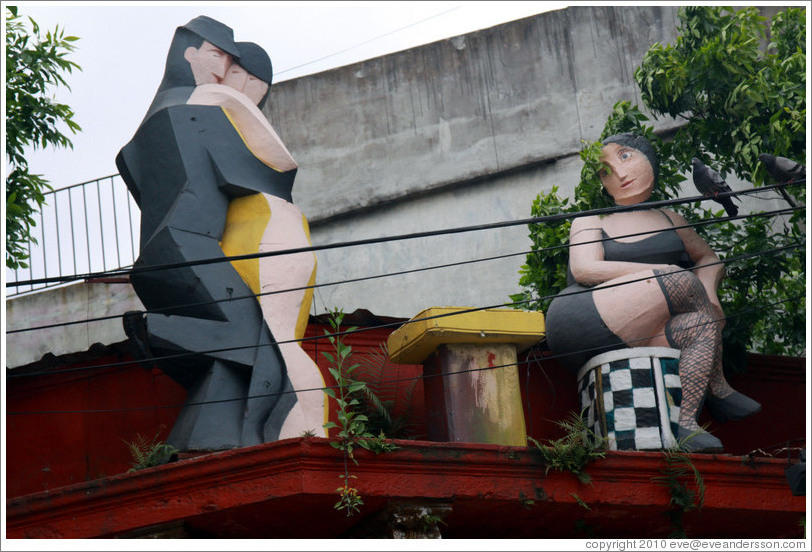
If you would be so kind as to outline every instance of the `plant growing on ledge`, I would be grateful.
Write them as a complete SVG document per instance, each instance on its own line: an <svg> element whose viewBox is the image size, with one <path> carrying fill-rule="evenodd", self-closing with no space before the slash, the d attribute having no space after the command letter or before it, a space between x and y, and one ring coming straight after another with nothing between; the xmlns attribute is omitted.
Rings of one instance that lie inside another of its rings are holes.
<svg viewBox="0 0 812 552"><path fill-rule="evenodd" d="M590 462L605 457L605 446L608 439L600 437L588 428L583 418L583 413L571 412L567 419L555 422L566 431L565 437L542 443L529 436L526 438L537 447L546 465L545 474L551 469L572 472L580 482L587 484L591 483L591 476L583 471Z"/></svg>
<svg viewBox="0 0 812 552"><path fill-rule="evenodd" d="M388 369L391 365L389 358L387 343L383 341L374 349L370 349L365 355L359 355L359 368L356 374L358 379L366 383L362 391L361 403L356 410L368 417L367 427L371 433L384 434L389 438L408 438L415 435L417 429L409 421L412 408L412 398L419 379L414 379L405 389L403 393L399 394L399 379L390 377ZM395 415L395 404L399 397L407 406L404 412Z"/></svg>
<svg viewBox="0 0 812 552"><path fill-rule="evenodd" d="M334 508L338 510L345 510L348 516L358 513L363 501L356 487L350 486L350 479L358 479L349 473L348 459L358 464L353 452L355 448L361 447L376 453L392 451L398 447L388 442L382 432L376 438L368 429L368 416L356 411L361 403L361 397L372 395L364 382L353 379L353 374L360 365L351 361L352 348L341 340L341 325L345 314L340 310L334 309L329 318L330 330L324 331L334 351L322 353L330 364L329 371L336 382L336 388L325 388L325 393L334 400L337 406L337 422L328 422L323 426L327 430L337 428L336 440L330 442L331 446L343 452L344 473L338 476L343 480L343 485L336 489L340 497ZM345 332L354 332L358 328L350 327Z"/></svg>
<svg viewBox="0 0 812 552"><path fill-rule="evenodd" d="M660 471L661 475L652 477L653 482L668 487L670 494L670 504L672 508L668 513L673 529L670 538L686 538L686 534L682 523L683 514L689 511L701 509L704 503L704 481L701 474L693 463L689 454L680 450L685 441L691 438L693 434L679 441L671 448L663 451L665 465Z"/></svg>
<svg viewBox="0 0 812 552"><path fill-rule="evenodd" d="M158 440L159 432L149 440L137 433L135 441L129 442L122 440L127 446L132 457L132 463L129 472L161 465L177 459L178 450L173 446Z"/></svg>

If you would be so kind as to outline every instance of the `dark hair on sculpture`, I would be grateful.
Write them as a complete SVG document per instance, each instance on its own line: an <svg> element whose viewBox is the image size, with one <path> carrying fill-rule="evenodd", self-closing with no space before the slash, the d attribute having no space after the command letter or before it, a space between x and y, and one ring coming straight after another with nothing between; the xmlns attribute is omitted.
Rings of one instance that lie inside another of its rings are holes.
<svg viewBox="0 0 812 552"><path fill-rule="evenodd" d="M657 179L660 175L660 161L654 148L645 136L641 136L632 132L623 132L619 134L614 134L603 139L600 143L605 146L609 144L615 144L635 149L644 155L648 161L654 175L654 184L657 185ZM605 187L601 185L601 193L607 200L614 201L614 198L607 192Z"/></svg>
<svg viewBox="0 0 812 552"><path fill-rule="evenodd" d="M188 30L234 57L238 57L239 53L233 38L233 30L224 24L207 16L198 16L179 28Z"/></svg>
<svg viewBox="0 0 812 552"><path fill-rule="evenodd" d="M659 174L659 160L655 150L650 141L643 136L628 132L613 135L606 138L601 141L602 145L607 145L611 143L617 144L623 146L630 147L641 152L648 160L653 170L653 181L656 186Z"/></svg>
<svg viewBox="0 0 812 552"><path fill-rule="evenodd" d="M231 28L217 21L206 16L200 16L193 19L186 24L177 28L168 52L164 76L158 91L162 91L179 86L195 86L194 77L189 63L184 57L184 53L188 47L200 48L205 40L236 58L239 52L233 40L233 32Z"/></svg>
<svg viewBox="0 0 812 552"><path fill-rule="evenodd" d="M206 40L232 56L237 57L238 50L233 40L233 29L207 16L198 16L182 26L177 27L169 48L163 77L152 103L147 112L144 121L160 109L174 105L185 104L195 87L194 76L190 65L183 55L188 47L199 48Z"/></svg>
<svg viewBox="0 0 812 552"><path fill-rule="evenodd" d="M243 67L247 72L269 85L269 88L257 106L262 109L268 98L273 77L273 70L271 60L269 56L265 50L257 44L250 42L240 42L236 44L239 52L238 59L239 65Z"/></svg>

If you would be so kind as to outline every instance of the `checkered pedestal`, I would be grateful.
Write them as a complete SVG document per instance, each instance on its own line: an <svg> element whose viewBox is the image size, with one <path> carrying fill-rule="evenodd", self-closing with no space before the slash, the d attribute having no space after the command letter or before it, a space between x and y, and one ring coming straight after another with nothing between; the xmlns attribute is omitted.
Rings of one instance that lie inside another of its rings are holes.
<svg viewBox="0 0 812 552"><path fill-rule="evenodd" d="M578 372L578 384L581 406L588 426L600 437L609 437L609 450L655 450L673 447L675 443L682 395L678 369L679 350L660 347L642 347L617 350L598 355L589 360Z"/></svg>

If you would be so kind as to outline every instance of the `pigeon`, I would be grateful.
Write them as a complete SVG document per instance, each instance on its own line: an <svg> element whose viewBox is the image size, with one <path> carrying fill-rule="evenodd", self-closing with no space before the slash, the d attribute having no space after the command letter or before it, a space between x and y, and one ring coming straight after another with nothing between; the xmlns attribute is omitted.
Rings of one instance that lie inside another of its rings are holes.
<svg viewBox="0 0 812 552"><path fill-rule="evenodd" d="M730 218L738 214L738 209L734 204L730 196L726 197L718 197L718 193L730 192L732 191L728 184L724 181L719 174L705 165L697 157L692 157L693 175L693 181L698 191L704 196L712 199L722 205Z"/></svg>
<svg viewBox="0 0 812 552"><path fill-rule="evenodd" d="M787 158L764 153L760 153L758 157L764 164L769 174L773 176L777 181L782 183L789 182L799 178L805 178L805 166L799 164Z"/></svg>
<svg viewBox="0 0 812 552"><path fill-rule="evenodd" d="M758 157L761 162L765 164L766 171L780 183L789 183L796 179L805 179L805 166L799 164L787 158L764 153L760 153ZM782 187L776 189L788 203L793 207L797 206L786 190Z"/></svg>

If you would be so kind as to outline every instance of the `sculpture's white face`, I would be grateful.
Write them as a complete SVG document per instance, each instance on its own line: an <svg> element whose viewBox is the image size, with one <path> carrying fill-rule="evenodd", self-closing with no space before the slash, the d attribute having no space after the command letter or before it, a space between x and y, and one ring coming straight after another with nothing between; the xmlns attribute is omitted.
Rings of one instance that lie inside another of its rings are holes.
<svg viewBox="0 0 812 552"><path fill-rule="evenodd" d="M225 76L220 84L226 85L245 94L251 101L257 104L261 101L268 89L269 85L253 75L247 72L243 67L236 63L232 63L226 72Z"/></svg>
<svg viewBox="0 0 812 552"><path fill-rule="evenodd" d="M603 147L601 161L609 167L609 172L601 171L600 177L604 187L618 205L629 205L643 202L649 199L653 190L654 182L654 173L651 164L643 153L631 147L610 143Z"/></svg>
<svg viewBox="0 0 812 552"><path fill-rule="evenodd" d="M216 84L220 83L232 61L232 57L221 49L206 41L205 40L199 48L195 48L191 46L185 50L184 57L190 64L196 85L207 84Z"/></svg>

